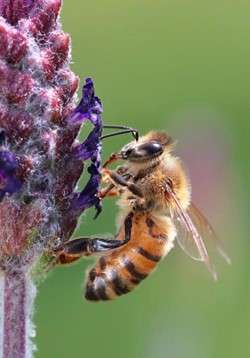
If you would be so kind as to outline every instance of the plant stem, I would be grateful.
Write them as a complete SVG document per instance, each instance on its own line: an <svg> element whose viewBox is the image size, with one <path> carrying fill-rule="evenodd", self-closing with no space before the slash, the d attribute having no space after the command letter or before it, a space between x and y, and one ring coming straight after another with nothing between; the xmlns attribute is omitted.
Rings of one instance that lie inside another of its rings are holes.
<svg viewBox="0 0 250 358"><path fill-rule="evenodd" d="M33 346L29 340L31 334L27 331L32 327L29 321L32 310L31 308L34 296L33 283L32 286L28 277L23 272L11 271L7 271L3 273L3 320L2 324L3 330L3 351L2 356L5 358L23 358L32 357Z"/></svg>

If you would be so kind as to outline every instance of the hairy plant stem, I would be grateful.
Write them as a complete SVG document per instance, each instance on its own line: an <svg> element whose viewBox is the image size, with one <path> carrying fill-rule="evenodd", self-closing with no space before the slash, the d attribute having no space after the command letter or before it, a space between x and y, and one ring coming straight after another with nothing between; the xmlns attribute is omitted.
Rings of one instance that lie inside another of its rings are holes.
<svg viewBox="0 0 250 358"><path fill-rule="evenodd" d="M23 358L32 357L32 352L34 348L29 340L32 335L32 327L29 320L32 312L32 306L34 295L33 285L29 278L23 272L11 271L7 271L3 273L3 310L2 318L3 320L2 325L3 331L2 337L3 341L2 344L2 357L7 358Z"/></svg>

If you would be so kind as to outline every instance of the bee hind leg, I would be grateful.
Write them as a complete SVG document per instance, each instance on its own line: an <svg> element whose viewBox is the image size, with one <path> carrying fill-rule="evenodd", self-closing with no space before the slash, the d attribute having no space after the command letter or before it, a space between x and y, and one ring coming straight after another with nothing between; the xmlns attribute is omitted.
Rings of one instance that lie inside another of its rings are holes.
<svg viewBox="0 0 250 358"><path fill-rule="evenodd" d="M95 253L109 251L109 250L113 250L120 247L124 245L124 242L113 239L108 239L94 238L95 239L89 238L79 238L74 240L73 240L66 243L64 247L63 252L66 256L72 256L76 257L89 256Z"/></svg>
<svg viewBox="0 0 250 358"><path fill-rule="evenodd" d="M126 242L113 239L105 239L93 238L95 239L89 238L80 238L66 242L61 250L57 250L52 253L55 254L59 254L55 264L69 264L77 260L82 257L87 257L99 252L103 252L113 250L123 246Z"/></svg>
<svg viewBox="0 0 250 358"><path fill-rule="evenodd" d="M86 257L92 255L96 253L101 252L111 251L119 248L125 245L130 241L131 236L132 224L132 220L133 214L132 212L127 215L124 223L125 233L125 239L123 240L112 239L96 238L80 238L66 242L64 245L63 249L59 251L59 257L58 261L62 264L70 263L76 260L81 257Z"/></svg>

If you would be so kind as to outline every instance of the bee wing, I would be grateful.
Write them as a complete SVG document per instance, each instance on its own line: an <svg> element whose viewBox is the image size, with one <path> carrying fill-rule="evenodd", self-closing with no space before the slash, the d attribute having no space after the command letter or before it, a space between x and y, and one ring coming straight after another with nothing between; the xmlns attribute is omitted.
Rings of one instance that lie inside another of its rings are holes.
<svg viewBox="0 0 250 358"><path fill-rule="evenodd" d="M173 213L173 217L178 227L178 232L177 239L181 247L188 255L197 260L203 261L206 265L209 271L212 275L215 280L217 279L217 276L215 268L210 259L206 248L203 242L202 238L188 213L182 206L172 189L168 184L167 189L168 193L175 204L174 212Z"/></svg>
<svg viewBox="0 0 250 358"><path fill-rule="evenodd" d="M231 264L231 260L224 245L224 244L217 235L213 228L204 216L196 206L192 203L191 203L188 209L188 213L191 219L201 235L205 242L209 242L208 243L212 241L215 245L219 253L225 260L228 264Z"/></svg>

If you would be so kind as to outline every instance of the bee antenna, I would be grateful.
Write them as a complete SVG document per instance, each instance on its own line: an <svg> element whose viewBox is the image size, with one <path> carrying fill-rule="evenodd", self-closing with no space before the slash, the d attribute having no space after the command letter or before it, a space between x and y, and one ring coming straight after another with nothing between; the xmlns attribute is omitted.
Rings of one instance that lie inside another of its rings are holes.
<svg viewBox="0 0 250 358"><path fill-rule="evenodd" d="M133 128L125 126L115 125L104 125L103 128L120 129L122 130L115 132L106 134L100 137L101 140L106 138L114 136L128 133L132 133L132 134L136 141L138 141L139 137L139 134L137 130Z"/></svg>
<svg viewBox="0 0 250 358"><path fill-rule="evenodd" d="M140 140L139 139L139 132L136 130L135 129L133 133L132 131L132 133L136 141Z"/></svg>

